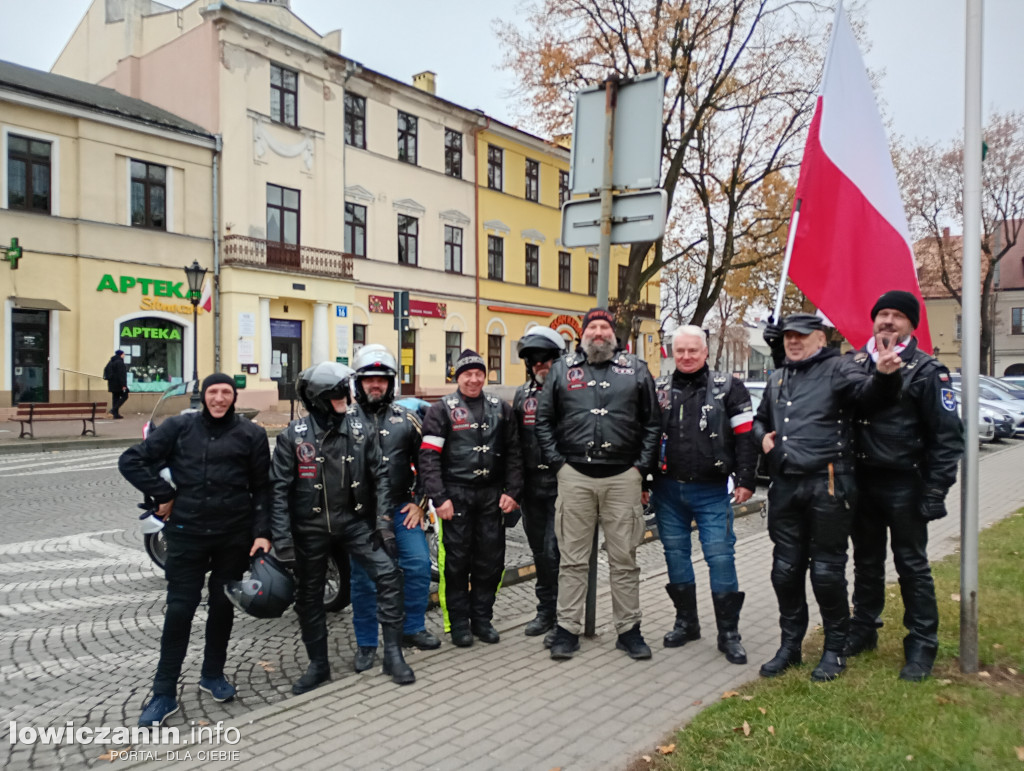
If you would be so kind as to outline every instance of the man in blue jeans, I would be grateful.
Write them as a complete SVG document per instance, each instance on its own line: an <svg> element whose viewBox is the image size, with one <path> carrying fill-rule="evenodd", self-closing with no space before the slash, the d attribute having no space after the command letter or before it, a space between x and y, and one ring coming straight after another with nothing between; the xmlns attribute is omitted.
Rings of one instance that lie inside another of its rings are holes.
<svg viewBox="0 0 1024 771"><path fill-rule="evenodd" d="M417 414L394 402L397 362L384 346L375 344L362 347L353 359L355 403L349 410L349 421L362 421L365 433L379 443L384 462L388 469L393 500L389 502L398 552L398 563L404 575L404 601L405 617L402 641L404 646L427 650L440 648L440 639L425 629L425 612L429 601L430 569L429 549L423 528L424 504L418 491L414 469L421 442L422 426ZM351 598L354 628L358 650L353 665L356 672L366 671L374 665L378 643L376 588L366 571L355 561L351 560Z"/></svg>
<svg viewBox="0 0 1024 771"><path fill-rule="evenodd" d="M700 637L694 568L691 559L691 525L695 520L708 570L718 631L718 648L732 664L745 664L747 660L738 629L739 614L745 596L739 589L734 558L735 537L728 479L734 473L736 484L732 497L738 502L749 500L755 487L756 449L751 433L753 414L750 397L743 383L730 375L710 370L707 365L708 350L704 331L697 326L683 326L675 331L671 348L677 371L657 382L662 428L658 466L652 489L659 534L664 548L670 581L666 588L676 608L675 627L664 636L664 647L679 647Z"/></svg>

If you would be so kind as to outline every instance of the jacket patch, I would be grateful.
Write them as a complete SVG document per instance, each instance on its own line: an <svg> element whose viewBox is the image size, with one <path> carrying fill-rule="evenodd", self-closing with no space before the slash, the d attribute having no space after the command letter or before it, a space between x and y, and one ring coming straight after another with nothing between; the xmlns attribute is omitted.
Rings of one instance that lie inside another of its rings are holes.
<svg viewBox="0 0 1024 771"><path fill-rule="evenodd" d="M586 383L584 381L585 376L581 367L573 367L567 371L568 390L578 390L586 387Z"/></svg>
<svg viewBox="0 0 1024 771"><path fill-rule="evenodd" d="M612 366L612 371L617 374L624 375L631 375L635 374L635 369L630 367L626 367Z"/></svg>
<svg viewBox="0 0 1024 771"><path fill-rule="evenodd" d="M957 405L955 393L952 389L943 388L941 391L941 396L942 406L948 411L955 411Z"/></svg>
<svg viewBox="0 0 1024 771"><path fill-rule="evenodd" d="M300 463L310 463L314 461L316 457L316 450L313 444L309 442L302 442L296 446L296 456Z"/></svg>
<svg viewBox="0 0 1024 771"><path fill-rule="evenodd" d="M452 430L456 431L463 430L470 428L469 420L469 411L465 408L460 406L450 410L450 416L452 424Z"/></svg>
<svg viewBox="0 0 1024 771"><path fill-rule="evenodd" d="M659 405L663 410L668 409L671 405L671 396L669 392L662 390L658 390L657 394Z"/></svg>
<svg viewBox="0 0 1024 771"><path fill-rule="evenodd" d="M536 415L538 404L537 398L533 397L529 397L524 401L523 406L524 414L522 423L525 425L535 425L536 421Z"/></svg>

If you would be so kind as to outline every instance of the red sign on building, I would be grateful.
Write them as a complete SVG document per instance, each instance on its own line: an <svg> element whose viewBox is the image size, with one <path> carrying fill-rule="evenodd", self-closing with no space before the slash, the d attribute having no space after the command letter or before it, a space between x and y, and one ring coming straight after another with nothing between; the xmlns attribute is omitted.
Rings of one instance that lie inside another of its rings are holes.
<svg viewBox="0 0 1024 771"><path fill-rule="evenodd" d="M426 317L444 319L446 318L446 303L414 300L410 299L410 316ZM370 313L394 314L394 296L369 295L368 305Z"/></svg>

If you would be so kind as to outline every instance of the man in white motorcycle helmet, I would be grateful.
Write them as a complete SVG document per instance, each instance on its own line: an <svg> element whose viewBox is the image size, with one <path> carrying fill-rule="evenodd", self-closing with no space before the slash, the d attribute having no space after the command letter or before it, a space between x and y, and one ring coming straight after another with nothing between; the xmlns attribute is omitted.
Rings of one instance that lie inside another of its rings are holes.
<svg viewBox="0 0 1024 771"><path fill-rule="evenodd" d="M356 403L349 407L350 420L356 418L363 424L368 440L376 443L389 478L390 497L386 505L391 514L399 565L404 577L403 595L405 615L402 640L404 646L428 651L440 647L440 640L425 628L425 614L429 600L430 580L430 554L423 526L426 503L414 468L422 438L421 420L417 414L394 402L398 366L395 358L384 345L372 344L361 348L354 358L353 392ZM353 668L359 673L373 667L378 641L376 589L368 574L356 560L351 559L351 597L354 629L358 648Z"/></svg>

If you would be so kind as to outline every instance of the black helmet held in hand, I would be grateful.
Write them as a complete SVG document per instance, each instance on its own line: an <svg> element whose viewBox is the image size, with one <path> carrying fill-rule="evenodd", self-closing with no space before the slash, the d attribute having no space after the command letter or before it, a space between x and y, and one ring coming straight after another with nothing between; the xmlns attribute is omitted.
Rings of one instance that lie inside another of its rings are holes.
<svg viewBox="0 0 1024 771"><path fill-rule="evenodd" d="M294 579L288 570L274 557L260 550L252 559L249 577L239 581L230 581L225 583L224 590L229 600L238 608L249 615L258 618L279 618L293 601L295 589Z"/></svg>
<svg viewBox="0 0 1024 771"><path fill-rule="evenodd" d="M327 416L335 414L330 400L350 399L350 379L354 373L350 367L336 362L322 362L302 371L297 378L296 393L309 412Z"/></svg>
<svg viewBox="0 0 1024 771"><path fill-rule="evenodd" d="M382 402L389 403L394 399L398 366L395 358L385 346L378 344L364 345L356 354L353 360L354 374L354 393L356 401L363 406L369 401L361 383L362 378L378 376L388 378L389 383Z"/></svg>
<svg viewBox="0 0 1024 771"><path fill-rule="evenodd" d="M555 359L565 351L565 341L559 333L548 327L533 327L517 342L517 354L526 364L528 374L532 374L532 367L538 363Z"/></svg>

